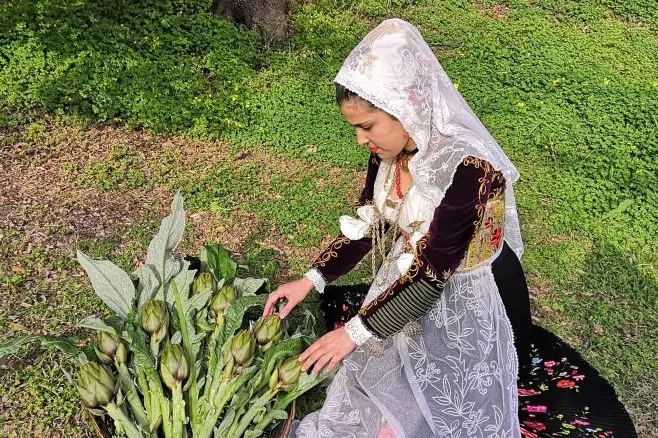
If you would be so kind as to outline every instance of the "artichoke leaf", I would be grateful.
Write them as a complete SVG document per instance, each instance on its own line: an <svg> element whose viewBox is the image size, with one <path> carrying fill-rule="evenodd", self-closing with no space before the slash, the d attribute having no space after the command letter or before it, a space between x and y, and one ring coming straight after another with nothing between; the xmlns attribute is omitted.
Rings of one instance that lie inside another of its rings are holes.
<svg viewBox="0 0 658 438"><path fill-rule="evenodd" d="M175 261L172 256L173 250L177 247L181 240L183 235L185 224L185 214L183 208L183 200L180 192L177 192L171 204L171 213L162 220L158 233L153 238L149 244L146 261L146 265L150 265L154 267L160 281L160 285L166 285L169 279L166 277L175 275L176 265L180 268L180 263Z"/></svg>
<svg viewBox="0 0 658 438"><path fill-rule="evenodd" d="M15 337L0 345L0 360L6 356L18 353L23 346L36 341L40 343L43 348L51 350L56 349L63 353L68 360L75 365L79 366L89 361L85 353L72 342L68 340L48 335L23 335Z"/></svg>
<svg viewBox="0 0 658 438"><path fill-rule="evenodd" d="M79 320L75 327L92 329L101 332L105 332L114 335L118 335L117 330L113 327L107 324L99 318L93 316L89 316Z"/></svg>
<svg viewBox="0 0 658 438"><path fill-rule="evenodd" d="M249 308L257 306L263 307L268 295L254 295L239 298L234 301L228 309L225 318L223 330L218 339L217 345L221 345L224 346L225 342L240 328L245 313Z"/></svg>
<svg viewBox="0 0 658 438"><path fill-rule="evenodd" d="M94 260L78 250L77 253L77 259L87 274L91 282L96 295L113 311L125 320L132 309L136 294L135 288L128 274L113 263L107 260Z"/></svg>

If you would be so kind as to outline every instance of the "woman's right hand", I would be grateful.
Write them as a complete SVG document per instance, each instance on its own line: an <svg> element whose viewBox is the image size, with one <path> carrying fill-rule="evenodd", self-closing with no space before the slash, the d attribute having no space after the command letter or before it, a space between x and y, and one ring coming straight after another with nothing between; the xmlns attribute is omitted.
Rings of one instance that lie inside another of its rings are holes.
<svg viewBox="0 0 658 438"><path fill-rule="evenodd" d="M286 298L287 302L283 308L279 313L280 319L284 319L290 313L293 308L303 301L313 288L314 286L310 279L303 277L299 279L279 286L275 291L270 294L265 305L263 316L267 316L273 313L276 305L279 300Z"/></svg>

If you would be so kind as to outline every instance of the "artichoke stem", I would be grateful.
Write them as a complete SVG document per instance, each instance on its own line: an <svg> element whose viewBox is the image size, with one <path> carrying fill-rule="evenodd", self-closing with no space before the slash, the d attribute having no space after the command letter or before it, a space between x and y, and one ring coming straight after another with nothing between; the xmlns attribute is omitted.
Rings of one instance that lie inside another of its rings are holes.
<svg viewBox="0 0 658 438"><path fill-rule="evenodd" d="M145 409L149 417L151 417L150 412L151 414L151 402L150 391L148 390L148 386L144 372L140 370L137 374L138 383L141 393L143 394Z"/></svg>
<svg viewBox="0 0 658 438"><path fill-rule="evenodd" d="M149 423L146 412L139 397L129 372L125 364L115 363L117 369L120 377L121 385L125 392L129 403L138 422L145 429L149 430Z"/></svg>
<svg viewBox="0 0 658 438"><path fill-rule="evenodd" d="M169 401L164 395L162 385L160 381L156 376L148 375L149 387L152 395L151 402L152 402L153 416L151 421L151 425L155 430L161 419L165 438L172 438L172 428L170 416Z"/></svg>
<svg viewBox="0 0 658 438"><path fill-rule="evenodd" d="M195 358L186 356L189 366L192 370L189 375L189 379L188 383L189 387L188 395L189 405L190 420L193 430L196 429L198 410L198 400L199 392L197 384L196 374L194 370ZM188 331L186 322L182 322L180 329L184 348L184 354L186 355L190 354L193 350L191 346L190 335ZM179 315L185 316L185 310L182 303L180 293L176 285L175 281L170 281L176 309ZM184 412L183 413L183 420L185 419Z"/></svg>
<svg viewBox="0 0 658 438"><path fill-rule="evenodd" d="M160 341L158 341L156 335L152 333L150 340L150 346L153 357L157 360L159 353L159 347Z"/></svg>
<svg viewBox="0 0 658 438"><path fill-rule="evenodd" d="M207 375L211 376L211 380L205 382L204 395L206 398L210 398L216 388L217 384L214 382L219 382L222 374L223 368L221 359L221 355L217 351L217 340L222 330L220 326L217 325L210 338L208 352L210 358Z"/></svg>
<svg viewBox="0 0 658 438"><path fill-rule="evenodd" d="M225 436L228 437L232 437L234 434L238 426L240 419L245 414L246 410L244 407L240 407L236 413L227 432ZM222 425L220 425L221 429Z"/></svg>
<svg viewBox="0 0 658 438"><path fill-rule="evenodd" d="M274 410L270 410L263 418L252 430L257 431L262 431L274 420L273 411Z"/></svg>
<svg viewBox="0 0 658 438"><path fill-rule="evenodd" d="M171 414L170 403L168 399L162 394L158 395L159 399L159 405L161 410L163 431L164 431L165 438L173 438L173 428L172 421L170 416Z"/></svg>
<svg viewBox="0 0 658 438"><path fill-rule="evenodd" d="M185 404L183 397L182 382L178 382L172 391L173 401L173 415L172 424L173 428L172 432L173 438L186 438L187 434L184 426L185 416Z"/></svg>
<svg viewBox="0 0 658 438"><path fill-rule="evenodd" d="M121 408L117 407L115 403L110 403L104 407L108 413L113 419L116 423L120 424L128 438L143 438L142 433L138 429L126 415Z"/></svg>
<svg viewBox="0 0 658 438"><path fill-rule="evenodd" d="M199 434L199 438L209 438L213 430L214 425L216 424L221 414L223 409L226 404L236 392L237 388L229 388L230 384L222 383L217 390L218 391L212 393L212 397L209 402L213 408L212 414L207 417L201 427Z"/></svg>
<svg viewBox="0 0 658 438"><path fill-rule="evenodd" d="M222 382L225 383L229 381L230 381L233 376L233 372L235 364L234 360L231 358L227 364L226 363L223 372Z"/></svg>
<svg viewBox="0 0 658 438"><path fill-rule="evenodd" d="M240 438L244 433L262 408L280 391L277 387L276 389L266 391L262 396L257 399L247 412L241 419L233 433L229 430L228 438Z"/></svg>

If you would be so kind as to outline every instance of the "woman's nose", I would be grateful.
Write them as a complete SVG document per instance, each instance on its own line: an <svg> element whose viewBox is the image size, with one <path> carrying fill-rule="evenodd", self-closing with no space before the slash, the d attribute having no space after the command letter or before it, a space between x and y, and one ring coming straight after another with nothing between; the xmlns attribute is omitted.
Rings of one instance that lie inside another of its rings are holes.
<svg viewBox="0 0 658 438"><path fill-rule="evenodd" d="M364 130L360 128L356 128L356 139L358 144L361 145L367 145L369 140L368 139L365 134Z"/></svg>

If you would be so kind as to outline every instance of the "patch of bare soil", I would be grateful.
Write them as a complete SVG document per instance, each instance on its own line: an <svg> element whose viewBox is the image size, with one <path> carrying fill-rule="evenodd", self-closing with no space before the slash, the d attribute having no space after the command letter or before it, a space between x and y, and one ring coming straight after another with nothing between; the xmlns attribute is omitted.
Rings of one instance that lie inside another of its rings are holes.
<svg viewBox="0 0 658 438"><path fill-rule="evenodd" d="M7 277L17 274L27 278L48 275L48 261L57 257L74 257L75 242L98 242L109 237L118 240L123 246L135 237L130 234L138 227L156 223L166 215L173 195L170 188L172 181L198 181L220 163L230 162L238 166L255 164L264 169L260 188L270 196L276 196L269 188L268 175L277 174L293 180L308 164L298 160L278 159L260 151L246 151L234 155L223 143L166 136L155 136L145 132L106 127L81 130L75 127L49 123L47 118L36 135L28 125L0 132L0 236L2 260L0 270ZM293 258L311 261L319 252L319 248L295 248L288 244L284 236L268 224L258 223L251 212L237 208L226 218L209 211L188 211L187 219L192 231L191 247L182 246L181 251L196 252L204 242L218 242L237 254L243 250L242 243L246 237L263 231L262 245L276 251L283 260ZM125 166L133 166L145 177L145 183L138 186L100 191L89 176L89 170L101 163L125 172ZM42 251L43 263L39 272L31 272L23 261L37 250ZM3 291L0 295L0 310L11 313L12 306L18 305L14 297ZM324 166L331 179L344 170ZM355 172L354 177L361 183L364 176ZM280 272L281 280L286 280L290 273ZM322 190L324 182L318 181L318 190ZM348 196L356 198L356 190Z"/></svg>

